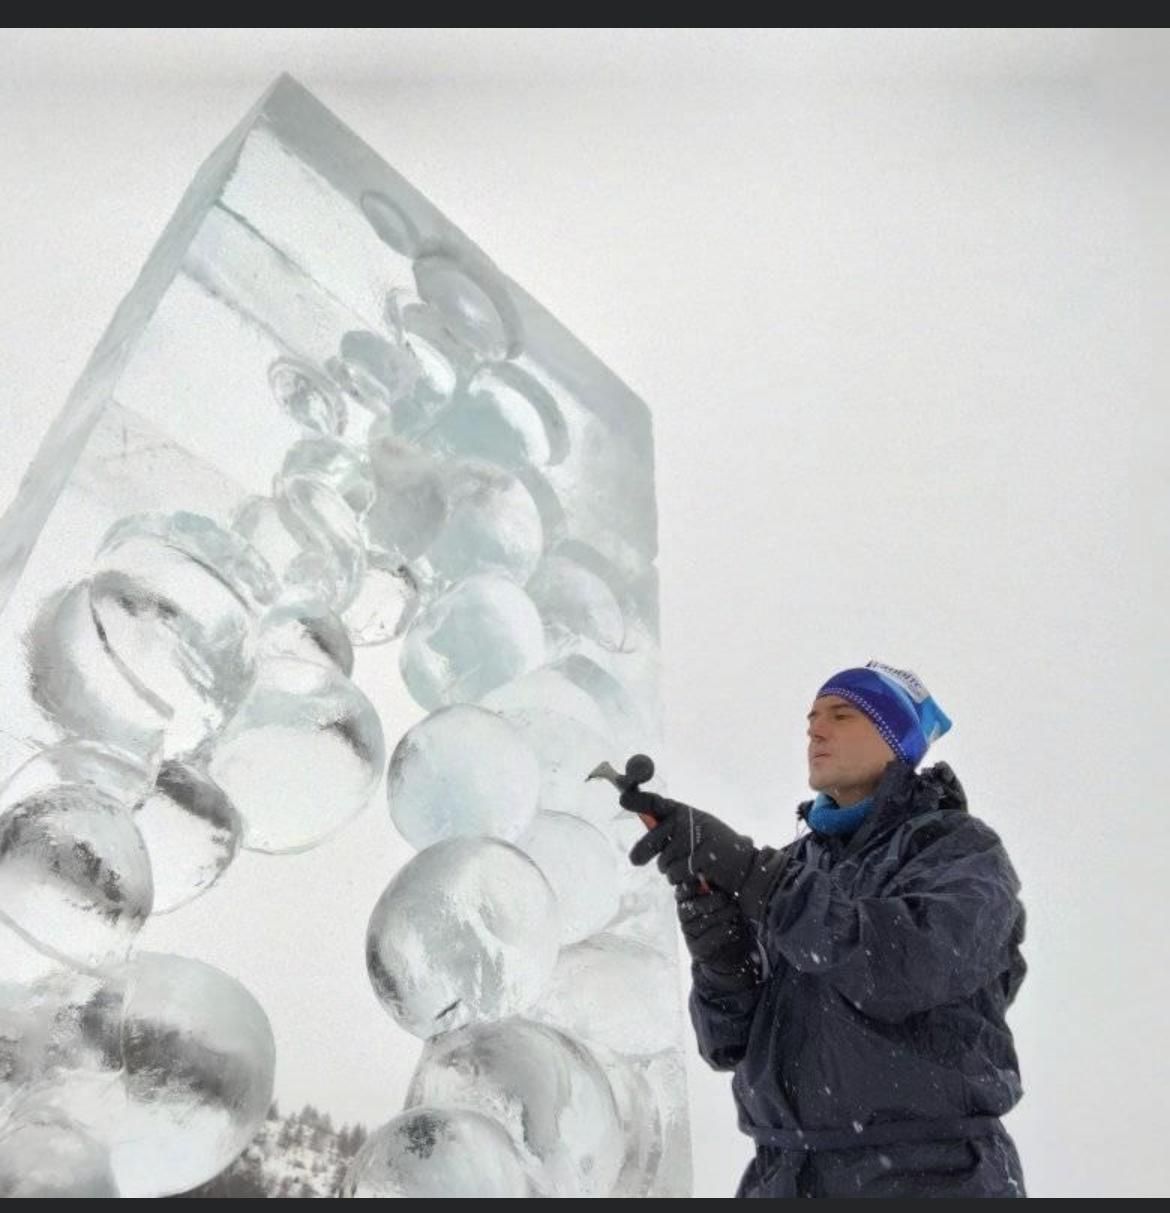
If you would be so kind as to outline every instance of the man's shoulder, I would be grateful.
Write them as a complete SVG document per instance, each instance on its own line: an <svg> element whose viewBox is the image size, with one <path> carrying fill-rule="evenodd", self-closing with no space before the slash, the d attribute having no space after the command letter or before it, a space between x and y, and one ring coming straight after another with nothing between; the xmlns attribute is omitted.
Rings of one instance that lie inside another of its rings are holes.
<svg viewBox="0 0 1170 1213"><path fill-rule="evenodd" d="M905 819L898 830L895 844L899 855L899 868L903 871L917 870L921 865L947 868L957 865L973 870L995 872L1015 888L1019 883L1002 838L990 824L972 812L965 803L961 808L943 803L922 810Z"/></svg>

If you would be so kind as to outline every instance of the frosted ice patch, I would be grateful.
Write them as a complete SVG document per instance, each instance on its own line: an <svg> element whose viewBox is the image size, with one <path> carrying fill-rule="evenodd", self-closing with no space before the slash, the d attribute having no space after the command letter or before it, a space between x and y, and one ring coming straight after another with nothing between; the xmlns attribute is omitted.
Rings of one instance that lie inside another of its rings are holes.
<svg viewBox="0 0 1170 1213"><path fill-rule="evenodd" d="M625 1147L621 1170L611 1194L616 1197L642 1197L651 1195L657 1178L664 1150L663 1121L655 1092L643 1068L637 1062L591 1043L590 1050L601 1065L610 1083L618 1110L619 1122Z"/></svg>
<svg viewBox="0 0 1170 1213"><path fill-rule="evenodd" d="M446 518L447 504L446 484L442 469L430 454L403 440L388 426L380 422L370 429L368 452L370 471L374 487L374 499L363 522L370 547L407 561L420 556L437 536Z"/></svg>

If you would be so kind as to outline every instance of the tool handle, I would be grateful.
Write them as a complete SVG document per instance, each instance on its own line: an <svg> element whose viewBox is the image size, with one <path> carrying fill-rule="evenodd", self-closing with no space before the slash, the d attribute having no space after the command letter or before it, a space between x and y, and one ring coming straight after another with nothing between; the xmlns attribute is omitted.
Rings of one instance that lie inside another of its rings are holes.
<svg viewBox="0 0 1170 1213"><path fill-rule="evenodd" d="M648 830L653 829L658 824L658 820L648 813L638 813L638 815L647 829ZM698 877L698 888L700 894L706 894L710 892L710 887L705 878L700 875ZM631 759L627 766L627 773L630 766L635 760Z"/></svg>

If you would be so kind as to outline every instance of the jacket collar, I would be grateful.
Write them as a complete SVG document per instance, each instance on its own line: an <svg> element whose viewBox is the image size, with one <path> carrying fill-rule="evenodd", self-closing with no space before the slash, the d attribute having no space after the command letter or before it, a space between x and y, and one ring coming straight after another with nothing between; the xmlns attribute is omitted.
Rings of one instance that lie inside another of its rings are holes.
<svg viewBox="0 0 1170 1213"><path fill-rule="evenodd" d="M943 761L918 773L904 760L895 758L887 765L873 794L873 806L848 843L848 850L853 851L862 843L896 824L906 817L941 808L966 811L967 803L965 792L950 766ZM797 810L798 817L805 821L814 801L801 802Z"/></svg>

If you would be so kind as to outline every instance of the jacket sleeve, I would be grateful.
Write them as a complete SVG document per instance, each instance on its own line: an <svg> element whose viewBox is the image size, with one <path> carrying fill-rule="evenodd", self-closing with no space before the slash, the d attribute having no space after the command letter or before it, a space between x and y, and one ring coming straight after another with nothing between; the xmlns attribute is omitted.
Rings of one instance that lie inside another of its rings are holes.
<svg viewBox="0 0 1170 1213"><path fill-rule="evenodd" d="M839 869L827 871L791 859L754 909L764 948L802 973L821 976L863 1013L891 1022L968 996L1009 970L1023 912L1018 899L1019 882L998 836L980 821L966 816L958 826L935 834L888 879L870 895L841 887Z"/></svg>
<svg viewBox="0 0 1170 1213"><path fill-rule="evenodd" d="M745 989L723 989L717 977L692 961L692 990L687 1004L695 1031L699 1053L712 1069L731 1070L745 1056L752 1020L764 986L761 981Z"/></svg>

